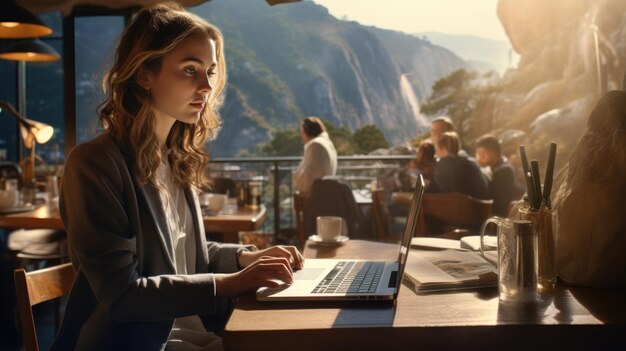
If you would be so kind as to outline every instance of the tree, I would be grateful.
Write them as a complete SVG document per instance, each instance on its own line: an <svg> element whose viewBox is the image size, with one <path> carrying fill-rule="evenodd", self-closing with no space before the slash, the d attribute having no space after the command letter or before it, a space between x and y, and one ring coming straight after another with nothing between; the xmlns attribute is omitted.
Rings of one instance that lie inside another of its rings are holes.
<svg viewBox="0 0 626 351"><path fill-rule="evenodd" d="M302 154L303 148L302 140L298 129L295 130L291 129L277 131L274 135L274 138L266 143L262 144L260 148L260 154L264 156L294 156Z"/></svg>
<svg viewBox="0 0 626 351"><path fill-rule="evenodd" d="M363 154L367 154L377 149L384 148L388 148L389 144L381 130L374 125L367 125L355 131L352 138L357 147L358 152Z"/></svg>
<svg viewBox="0 0 626 351"><path fill-rule="evenodd" d="M495 81L493 73L489 72L482 76L477 73L460 69L453 72L449 75L436 81L433 86L431 95L421 107L421 112L430 115L447 115L452 119L460 136L467 132L469 121L475 110L485 102L490 94L500 89L500 85Z"/></svg>
<svg viewBox="0 0 626 351"><path fill-rule="evenodd" d="M367 125L358 130L353 133L345 127L336 127L326 120L322 120L326 128L330 138L334 145L338 155L353 155L359 153L366 154L376 149L389 147L389 144L381 130L374 125ZM302 139L299 133L299 127L295 127L297 128L280 130L275 132L273 139L259 146L260 154L264 156L289 156L302 155L303 149Z"/></svg>
<svg viewBox="0 0 626 351"><path fill-rule="evenodd" d="M357 146L354 142L353 137L351 131L344 127L336 127L327 120L322 120L326 128L330 138L336 150L338 155L351 155L355 154L357 150Z"/></svg>

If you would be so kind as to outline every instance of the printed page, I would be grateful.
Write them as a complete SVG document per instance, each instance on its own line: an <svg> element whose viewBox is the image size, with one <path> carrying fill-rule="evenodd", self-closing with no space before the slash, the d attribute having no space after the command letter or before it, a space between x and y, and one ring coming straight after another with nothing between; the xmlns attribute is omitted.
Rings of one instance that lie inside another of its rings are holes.
<svg viewBox="0 0 626 351"><path fill-rule="evenodd" d="M487 285L491 282L495 285L497 281L497 276L496 267L484 259L479 253L473 252L463 252L455 250L432 251L412 250L408 258L405 274L413 283L421 288L427 288L428 285L450 285L454 286L461 285ZM481 281L481 274L483 278Z"/></svg>

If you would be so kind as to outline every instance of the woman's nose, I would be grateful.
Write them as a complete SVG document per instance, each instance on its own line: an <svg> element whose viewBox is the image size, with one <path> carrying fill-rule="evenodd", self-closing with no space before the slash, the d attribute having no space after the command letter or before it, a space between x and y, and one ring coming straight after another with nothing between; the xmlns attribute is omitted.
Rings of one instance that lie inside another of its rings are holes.
<svg viewBox="0 0 626 351"><path fill-rule="evenodd" d="M211 79L207 74L204 79L201 79L201 81L199 85L198 90L201 94L205 95L211 92L213 88L213 86L211 80Z"/></svg>

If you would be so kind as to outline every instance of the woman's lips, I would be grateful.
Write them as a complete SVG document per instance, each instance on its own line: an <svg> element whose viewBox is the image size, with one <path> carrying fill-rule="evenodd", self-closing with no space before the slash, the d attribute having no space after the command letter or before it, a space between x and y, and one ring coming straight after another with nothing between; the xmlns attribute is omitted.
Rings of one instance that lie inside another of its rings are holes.
<svg viewBox="0 0 626 351"><path fill-rule="evenodd" d="M195 103L190 103L190 105L198 109L202 109L204 106L204 102L197 102Z"/></svg>

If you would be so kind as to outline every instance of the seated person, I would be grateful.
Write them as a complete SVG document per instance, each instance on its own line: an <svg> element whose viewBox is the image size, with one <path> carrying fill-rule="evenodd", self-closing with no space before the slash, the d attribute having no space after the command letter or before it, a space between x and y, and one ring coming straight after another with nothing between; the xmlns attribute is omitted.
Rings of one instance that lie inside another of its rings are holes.
<svg viewBox="0 0 626 351"><path fill-rule="evenodd" d="M406 170L402 169L398 176L400 179L399 185L397 191L410 191L414 189L419 174L422 174L425 180L427 187L432 179L435 165L437 161L435 157L435 151L433 143L431 139L426 139L421 141L416 153L416 158L407 163Z"/></svg>
<svg viewBox="0 0 626 351"><path fill-rule="evenodd" d="M435 148L432 139L425 139L420 143L419 147L415 161L415 166L417 170L421 173L426 181L430 182L432 179L436 163L435 152Z"/></svg>
<svg viewBox="0 0 626 351"><path fill-rule="evenodd" d="M492 211L494 215L506 217L508 214L509 203L514 199L515 185L514 169L505 157L502 155L500 143L497 139L492 136L486 136L479 139L476 143L476 159L479 165L486 168L490 171L489 193L494 202Z"/></svg>
<svg viewBox="0 0 626 351"><path fill-rule="evenodd" d="M456 130L454 125L452 121L449 117L445 116L440 116L431 121L431 128L430 133L433 144L436 144L441 134L448 132L455 132ZM469 157L469 155L466 151L462 149L462 144L460 138L457 133L457 137L459 137L459 147L458 156Z"/></svg>
<svg viewBox="0 0 626 351"><path fill-rule="evenodd" d="M329 137L325 127L320 119L316 117L307 117L302 122L300 128L300 133L304 144L304 156L298 167L293 173L295 188L302 193L307 193L315 180L328 176L332 176L336 174L337 168L337 153L333 144Z"/></svg>
<svg viewBox="0 0 626 351"><path fill-rule="evenodd" d="M460 156L458 152L460 145L458 135L454 132L444 132L439 137L435 145L435 150L439 160L435 166L434 170L433 179L427 190L432 193L437 192L456 192L464 194L480 199L490 199L487 179L475 162L464 156Z"/></svg>

